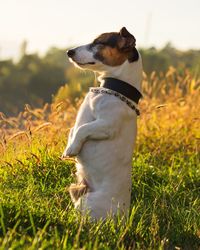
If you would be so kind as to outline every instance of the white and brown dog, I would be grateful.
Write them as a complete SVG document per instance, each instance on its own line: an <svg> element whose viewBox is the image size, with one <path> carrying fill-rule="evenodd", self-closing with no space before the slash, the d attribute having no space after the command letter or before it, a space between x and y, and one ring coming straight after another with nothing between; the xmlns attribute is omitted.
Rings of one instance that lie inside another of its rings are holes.
<svg viewBox="0 0 200 250"><path fill-rule="evenodd" d="M69 157L76 156L78 162L76 166L77 170L77 184L72 184L70 188L70 194L76 208L84 214L88 211L91 217L96 219L105 218L109 215L113 216L119 213L127 215L130 207L131 189L131 170L133 150L136 138L137 128L137 116L138 112L137 105L141 96L140 92L142 77L142 62L141 57L135 47L135 37L129 33L125 27L118 32L105 33L96 38L92 43L69 50L67 53L73 63L81 68L99 72L100 87L90 89L83 102L78 113L74 127L70 131L68 143L62 157Z"/></svg>

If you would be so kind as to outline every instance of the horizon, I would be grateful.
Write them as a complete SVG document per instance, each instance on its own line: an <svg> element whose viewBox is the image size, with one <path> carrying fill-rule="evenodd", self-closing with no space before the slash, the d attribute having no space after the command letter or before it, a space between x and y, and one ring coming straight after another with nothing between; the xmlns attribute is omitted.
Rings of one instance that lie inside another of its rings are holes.
<svg viewBox="0 0 200 250"><path fill-rule="evenodd" d="M20 47L23 41L27 41L28 45L27 49L27 53L38 53L42 55L51 47L65 48L87 43L93 39L98 35L105 32L117 31L124 26L136 37L138 48L148 48L152 47L161 48L170 43L179 50L200 49L200 35L196 28L200 21L199 8L200 10L200 2L197 0L186 1L176 0L176 6L173 0L163 3L158 0L154 0L150 2L143 0L139 1L123 0L123 6L112 0L108 2L102 0L100 7L98 1L95 5L93 0L87 0L83 2L76 0L72 1L58 0L44 0L41 2L38 0L8 0L6 1L0 0L1 5L0 26L1 31L0 44L0 59L9 58L18 58Z"/></svg>

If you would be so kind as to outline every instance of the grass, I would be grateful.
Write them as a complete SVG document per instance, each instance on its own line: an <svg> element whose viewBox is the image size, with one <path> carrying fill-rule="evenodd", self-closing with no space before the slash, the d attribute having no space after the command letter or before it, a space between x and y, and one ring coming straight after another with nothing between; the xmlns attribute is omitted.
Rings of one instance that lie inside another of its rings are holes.
<svg viewBox="0 0 200 250"><path fill-rule="evenodd" d="M115 223L112 219L91 223L87 217L80 217L73 208L67 189L68 185L74 180L75 166L73 160L63 161L59 158L65 145L69 127L73 124L77 108L72 106L68 102L49 105L40 110L31 109L27 104L25 111L15 118L7 118L2 113L0 124L1 130L0 151L1 155L0 178L0 249L139 249L182 249L191 250L200 249L200 149L199 112L200 108L199 97L199 80L193 77L187 72L181 74L171 68L165 76L153 73L149 78L145 77L143 85L145 97L140 106L142 114L138 122L139 127L137 145L133 157L132 186L132 199L130 215L124 225L119 217Z"/></svg>

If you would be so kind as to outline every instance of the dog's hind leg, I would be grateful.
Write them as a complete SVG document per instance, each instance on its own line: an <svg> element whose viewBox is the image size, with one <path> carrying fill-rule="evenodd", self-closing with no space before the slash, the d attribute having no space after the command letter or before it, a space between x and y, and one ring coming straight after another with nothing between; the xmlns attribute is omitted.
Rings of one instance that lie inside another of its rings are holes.
<svg viewBox="0 0 200 250"><path fill-rule="evenodd" d="M89 191L89 187L86 181L86 180L83 179L82 181L76 184L71 184L68 190L69 190L70 195L73 202L74 203L76 203L80 197L87 193Z"/></svg>

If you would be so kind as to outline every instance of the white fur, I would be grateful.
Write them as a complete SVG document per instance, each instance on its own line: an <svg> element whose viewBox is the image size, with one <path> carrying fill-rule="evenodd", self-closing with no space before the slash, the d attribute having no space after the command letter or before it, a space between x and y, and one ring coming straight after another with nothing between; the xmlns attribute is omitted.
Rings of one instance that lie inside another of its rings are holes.
<svg viewBox="0 0 200 250"><path fill-rule="evenodd" d="M74 199L75 207L85 214L88 210L92 218L106 218L109 213L113 215L117 213L127 214L130 207L131 187L131 173L132 157L137 131L137 117L135 111L130 108L127 104L123 102L118 98L114 96L106 94L100 94L89 92L86 96L79 110L75 124L69 135L68 144L63 154L64 157L69 156L76 156L78 161L77 168L77 174L79 182L86 180L90 190L76 201ZM117 78L135 86L139 91L142 78L142 63L140 55L139 60L132 63L125 61L122 65L114 67L105 65L95 59L96 65L86 65L86 68L101 72L100 82L104 76ZM94 59L91 55L92 52L85 51L83 47L79 48L80 56L77 52L77 57L72 59L76 62L83 63Z"/></svg>

